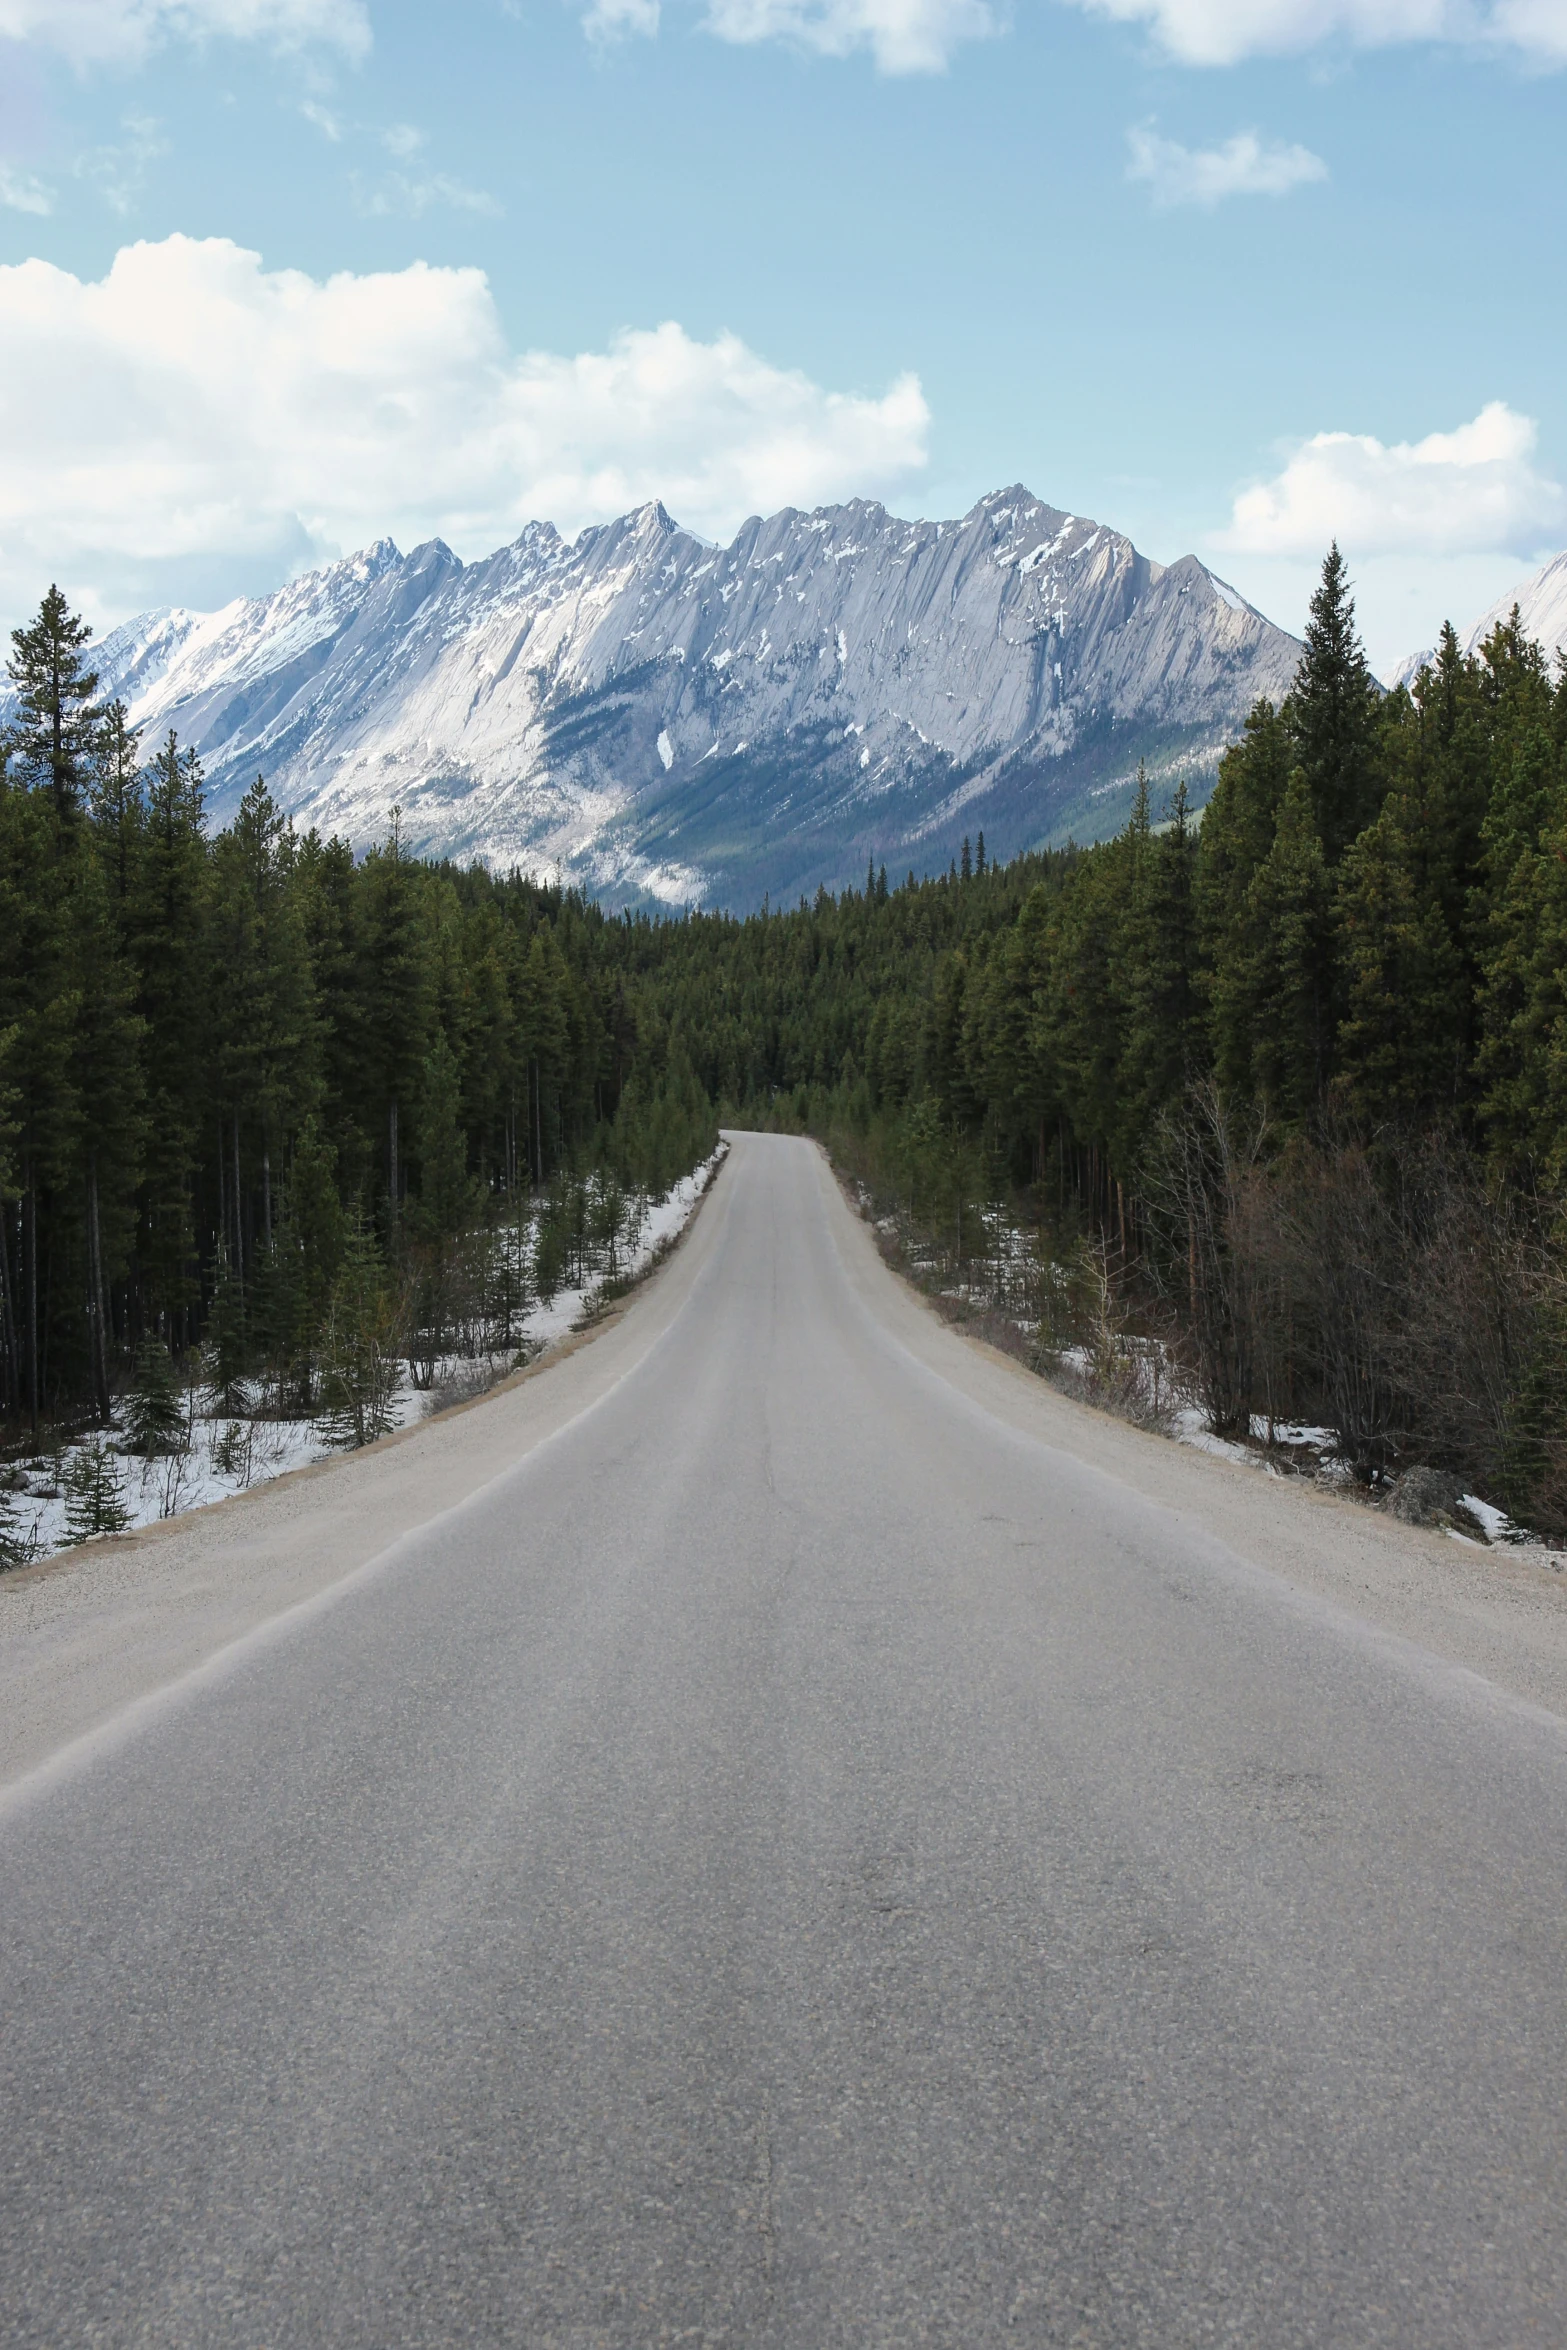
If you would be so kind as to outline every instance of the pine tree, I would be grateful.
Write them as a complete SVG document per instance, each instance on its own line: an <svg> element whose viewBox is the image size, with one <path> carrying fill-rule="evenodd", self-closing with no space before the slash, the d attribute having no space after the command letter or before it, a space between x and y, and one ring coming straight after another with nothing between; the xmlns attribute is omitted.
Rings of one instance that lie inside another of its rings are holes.
<svg viewBox="0 0 1567 2350"><path fill-rule="evenodd" d="M534 1184L542 1184L559 1146L562 1102L570 1045L567 1003L569 976L551 925L541 923L534 931L523 968L518 1009L519 1050L528 1078L530 1159Z"/></svg>
<svg viewBox="0 0 1567 2350"><path fill-rule="evenodd" d="M51 789L58 815L65 821L76 813L89 768L98 721L92 702L98 687L97 673L88 668L82 651L93 633L87 623L73 613L58 586L49 587L32 627L12 630L14 653L6 668L17 693L18 710L13 733L13 751L28 779Z"/></svg>
<svg viewBox="0 0 1567 2350"><path fill-rule="evenodd" d="M1414 697L1423 758L1429 763L1431 782L1425 792L1426 822L1439 864L1445 918L1450 935L1466 948L1466 967L1472 983L1474 962L1467 941L1472 918L1471 894L1481 865L1483 832L1489 791L1488 723L1478 661L1463 657L1451 623L1440 631L1435 666L1417 679Z"/></svg>
<svg viewBox="0 0 1567 2350"><path fill-rule="evenodd" d="M1053 910L1047 954L1047 972L1035 1034L1054 1064L1062 1109L1079 1144L1093 1155L1095 1170L1089 1185L1098 1207L1108 1198L1104 1147L1119 1117L1126 1009L1120 935L1131 894L1131 878L1144 844L1135 815L1126 832L1081 865Z"/></svg>
<svg viewBox="0 0 1567 2350"><path fill-rule="evenodd" d="M318 1359L333 1285L341 1264L347 1225L335 1178L336 1151L310 1114L300 1126L281 1188L273 1244L261 1260L253 1301L253 1318L260 1349L282 1397L308 1415L315 1407Z"/></svg>
<svg viewBox="0 0 1567 2350"><path fill-rule="evenodd" d="M204 901L207 851L203 828L203 779L200 761L170 732L145 775L146 812L129 918L137 1013L145 1024L145 1149L139 1253L146 1316L187 1339L195 1335L187 1316L198 1302L192 1188L202 1138L213 1131L221 1105L212 1095L211 975Z"/></svg>
<svg viewBox="0 0 1567 2350"><path fill-rule="evenodd" d="M251 1366L251 1346L247 1302L243 1283L233 1263L226 1239L219 1239L214 1271L212 1304L207 1329L207 1342L211 1355L215 1392L215 1410L231 1418L248 1415L251 1401L244 1383Z"/></svg>
<svg viewBox="0 0 1567 2350"><path fill-rule="evenodd" d="M1273 847L1254 875L1246 896L1243 940L1216 978L1214 1004L1215 1026L1228 1035L1250 1039L1243 1090L1285 1125L1302 1126L1317 1108L1327 1078L1334 998L1329 878L1304 772L1295 770L1281 805Z"/></svg>
<svg viewBox="0 0 1567 2350"><path fill-rule="evenodd" d="M211 968L210 1014L219 1039L217 1070L234 1157L233 1237L236 1255L249 1254L245 1197L259 1207L259 1254L272 1245L274 1174L287 1139L321 1095L317 1021L305 929L293 878L293 833L260 780L245 793L233 824L213 844L208 858L204 909ZM240 1155L240 1135L249 1139L249 1183L242 1192L246 1162Z"/></svg>
<svg viewBox="0 0 1567 2350"><path fill-rule="evenodd" d="M1464 1075L1466 995L1460 950L1449 932L1439 896L1422 888L1419 851L1391 798L1376 821L1353 843L1340 870L1336 912L1344 1010L1336 1045L1337 1083L1343 1101L1365 1129L1391 1118L1410 1128L1453 1106Z"/></svg>
<svg viewBox="0 0 1567 2350"><path fill-rule="evenodd" d="M1253 949L1247 897L1253 879L1272 848L1291 769L1291 738L1284 716L1264 698L1249 713L1242 741L1224 754L1198 839L1195 902L1199 947L1197 983L1209 1002L1209 1037L1215 1076L1225 1096L1247 1092L1251 1082L1250 971Z"/></svg>
<svg viewBox="0 0 1567 2350"><path fill-rule="evenodd" d="M1564 777L1561 819L1543 827L1539 848L1526 850L1516 858L1503 899L1493 910L1481 998L1484 1031L1475 1066L1485 1088L1481 1116L1494 1150L1515 1162L1532 1158L1558 1180L1567 1170L1567 861L1567 781Z"/></svg>
<svg viewBox="0 0 1567 2350"><path fill-rule="evenodd" d="M148 1458L170 1455L186 1449L186 1428L179 1389L168 1349L156 1335L149 1335L137 1350L130 1391L126 1402L124 1450Z"/></svg>
<svg viewBox="0 0 1567 2350"><path fill-rule="evenodd" d="M568 1238L565 1201L557 1199L553 1190L539 1216L534 1235L532 1273L533 1285L542 1304L550 1309L566 1277Z"/></svg>
<svg viewBox="0 0 1567 2350"><path fill-rule="evenodd" d="M64 1482L66 1499L65 1527L67 1544L77 1545L95 1537L124 1530L131 1521L124 1503L121 1472L104 1439L96 1438L76 1449L67 1468Z"/></svg>
<svg viewBox="0 0 1567 2350"><path fill-rule="evenodd" d="M0 1019L12 1033L5 1074L12 1092L18 1227L8 1386L36 1429L45 1394L44 1361L59 1359L50 1338L63 1339L69 1374L88 1369L78 1290L71 1282L68 1324L63 1329L49 1308L56 1293L49 1279L57 1208L70 1236L57 1253L69 1256L72 1274L81 1260L83 1113L77 1052L82 974L76 904L82 846L73 823L61 820L52 792L8 785L0 790Z"/></svg>
<svg viewBox="0 0 1567 2350"><path fill-rule="evenodd" d="M342 1261L332 1288L324 1337L321 1424L327 1442L337 1449L355 1449L373 1442L392 1428L399 1371L396 1351L397 1321L376 1243L362 1217L356 1216L348 1227Z"/></svg>
<svg viewBox="0 0 1567 2350"><path fill-rule="evenodd" d="M469 1175L467 1139L460 1118L459 1074L456 1060L444 1035L439 1033L423 1064L420 1115L416 1136L420 1170L419 1197L410 1222L418 1237L439 1247L453 1240L469 1222L477 1206L476 1188Z"/></svg>
<svg viewBox="0 0 1567 2350"><path fill-rule="evenodd" d="M145 1025L134 1009L134 979L121 949L121 935L104 865L85 841L72 857L76 878L71 900L75 1011L71 1058L73 1084L83 1123L72 1186L81 1204L85 1250L84 1271L94 1397L100 1421L108 1418L114 1341L110 1292L129 1263L137 1220L137 1197L145 1136L143 1054Z"/></svg>
<svg viewBox="0 0 1567 2350"><path fill-rule="evenodd" d="M1173 1103L1197 1072L1202 1059L1201 1004L1197 991L1196 842L1188 820L1185 782L1178 785L1169 824L1156 836L1147 831L1147 790L1144 776L1139 798L1144 828L1122 938L1121 987L1125 1025L1121 1064L1120 1111L1113 1137L1118 1163L1130 1173L1144 1154L1159 1113Z"/></svg>
<svg viewBox="0 0 1567 2350"><path fill-rule="evenodd" d="M1481 682L1490 720L1491 788L1482 830L1481 869L1474 894L1478 953L1476 1074L1482 1091L1482 1117L1493 1148L1508 1159L1531 1157L1559 1167L1567 1162L1562 1120L1567 1107L1561 1058L1567 1041L1567 879L1561 862L1567 850L1567 745L1559 740L1550 689L1539 650L1521 640L1515 616L1485 641Z"/></svg>
<svg viewBox="0 0 1567 2350"><path fill-rule="evenodd" d="M424 876L403 850L396 822L389 840L366 858L354 877L353 907L356 963L350 1028L359 1045L353 1092L360 1125L380 1163L389 1237L395 1239L400 1219L410 1141L405 1127L418 1096L423 1060L428 1047L434 994L430 935L424 919Z"/></svg>
<svg viewBox="0 0 1567 2350"><path fill-rule="evenodd" d="M0 1574L31 1563L37 1552L36 1527L24 1532L9 1494L0 1491Z"/></svg>
<svg viewBox="0 0 1567 2350"><path fill-rule="evenodd" d="M1352 840L1374 819L1380 799L1376 754L1378 693L1357 632L1346 566L1335 542L1324 562L1321 583L1312 598L1302 657L1286 709L1295 746L1294 760L1304 776L1316 830L1326 862L1334 866Z"/></svg>
<svg viewBox="0 0 1567 2350"><path fill-rule="evenodd" d="M287 1192L288 1215L301 1255L303 1308L312 1327L319 1327L342 1262L348 1227L334 1175L336 1153L330 1142L320 1133L315 1118L307 1116L295 1141Z"/></svg>
<svg viewBox="0 0 1567 2350"><path fill-rule="evenodd" d="M140 735L130 727L125 704L115 699L103 713L94 738L90 790L94 835L107 877L122 947L128 943L130 908L145 828L146 810L140 763Z"/></svg>

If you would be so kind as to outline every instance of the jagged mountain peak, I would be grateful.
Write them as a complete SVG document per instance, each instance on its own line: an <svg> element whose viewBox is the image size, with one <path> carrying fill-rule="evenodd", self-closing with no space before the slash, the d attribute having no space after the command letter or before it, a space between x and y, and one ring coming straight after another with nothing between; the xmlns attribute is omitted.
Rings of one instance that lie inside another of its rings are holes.
<svg viewBox="0 0 1567 2350"><path fill-rule="evenodd" d="M172 724L201 750L218 819L260 770L296 817L367 843L384 834L395 804L412 847L540 869L562 865L588 887L615 898L732 903L863 874L866 857L942 866L962 833L983 827L995 851L1114 828L1141 758L1170 784L1185 770L1195 792L1258 693L1286 690L1299 647L1190 557L1162 568L1122 534L1010 484L954 520L908 520L869 499L749 518L723 547L682 528L656 499L568 541L548 522L529 523L510 544L466 565L438 538L402 555L388 538L258 599L209 615L150 613L104 642L99 667L149 729Z"/></svg>

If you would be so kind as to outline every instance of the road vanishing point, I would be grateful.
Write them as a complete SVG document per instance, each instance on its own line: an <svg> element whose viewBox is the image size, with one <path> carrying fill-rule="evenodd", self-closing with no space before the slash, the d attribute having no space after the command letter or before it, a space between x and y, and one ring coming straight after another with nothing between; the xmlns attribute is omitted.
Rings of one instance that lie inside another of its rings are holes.
<svg viewBox="0 0 1567 2350"><path fill-rule="evenodd" d="M14 1768L0 1806L0 2337L9 2349L404 2350L404 2346L986 2350L993 2345L1463 2348L1567 2342L1567 1727L1558 1713L1313 1589L1289 1559L1356 1543L1359 1513L1097 1419L943 1329L885 1269L809 1143L741 1135L685 1244L615 1326L546 1373L412 1439L34 1579L0 1686ZM1417 1574L1437 1540L1375 1525Z"/></svg>

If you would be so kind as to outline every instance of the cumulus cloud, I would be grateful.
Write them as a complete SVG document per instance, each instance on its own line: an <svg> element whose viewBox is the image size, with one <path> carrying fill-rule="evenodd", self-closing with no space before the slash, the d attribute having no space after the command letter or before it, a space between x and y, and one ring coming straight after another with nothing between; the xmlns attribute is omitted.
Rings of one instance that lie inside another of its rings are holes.
<svg viewBox="0 0 1567 2350"><path fill-rule="evenodd" d="M1447 556L1508 549L1529 554L1560 529L1567 514L1563 487L1536 468L1537 425L1499 401L1488 404L1473 421L1412 443L1385 444L1369 435L1327 431L1302 444L1275 478L1247 489L1235 501L1230 527L1215 543L1230 550L1261 555L1317 555L1335 538L1358 557L1413 554Z"/></svg>
<svg viewBox="0 0 1567 2350"><path fill-rule="evenodd" d="M1545 63L1567 62L1567 0L1077 0L1081 6L1118 20L1149 25L1164 48L1186 63L1227 66L1249 56L1300 52L1333 40L1367 48L1423 40L1516 48Z"/></svg>
<svg viewBox="0 0 1567 2350"><path fill-rule="evenodd" d="M830 57L869 50L879 71L889 75L942 72L957 47L967 41L988 37L999 28L987 0L709 0L706 28L728 42L748 45L778 38Z"/></svg>
<svg viewBox="0 0 1567 2350"><path fill-rule="evenodd" d="M272 271L232 241L174 238L122 248L104 279L89 283L39 259L0 270L0 602L18 614L56 577L101 620L156 600L214 601L282 574L391 532L406 546L439 533L467 556L486 551L540 515L571 531L659 496L679 519L712 536L726 536L747 513L896 488L924 466L929 416L917 379L906 375L877 398L834 392L760 357L732 334L699 342L674 323L620 333L605 350L570 356L510 349L483 272L416 264L398 272L314 279L297 271Z"/></svg>
<svg viewBox="0 0 1567 2350"><path fill-rule="evenodd" d="M1160 136L1147 126L1130 130L1128 178L1150 184L1155 204L1162 208L1189 205L1210 209L1229 197L1248 194L1281 195L1301 185L1324 180L1329 176L1324 161L1304 146L1262 141L1253 131L1238 133L1219 147L1195 150Z"/></svg>
<svg viewBox="0 0 1567 2350"><path fill-rule="evenodd" d="M258 41L283 50L324 43L357 57L369 49L370 35L364 0L0 0L0 38L34 42L66 57L73 65L138 64L166 39L222 37Z"/></svg>

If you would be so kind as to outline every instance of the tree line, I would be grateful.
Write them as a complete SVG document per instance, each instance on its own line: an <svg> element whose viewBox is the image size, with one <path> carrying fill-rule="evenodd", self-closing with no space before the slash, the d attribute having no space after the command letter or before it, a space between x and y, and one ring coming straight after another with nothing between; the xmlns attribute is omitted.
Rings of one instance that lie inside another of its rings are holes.
<svg viewBox="0 0 1567 2350"><path fill-rule="evenodd" d="M636 988L622 925L569 890L412 859L397 833L361 859L343 841L294 831L259 778L226 828L208 830L200 759L171 732L148 756L121 704L100 698L84 624L52 588L32 625L13 633L14 720L0 737L0 1411L36 1443L40 1423L107 1418L137 1359L210 1346L225 1387L268 1365L308 1411L333 1323L374 1328L390 1296L425 1294L468 1234L505 1223L530 1194L555 1210L541 1225L550 1282L586 1207L626 1184L662 1191L711 1145L711 1109L658 1005Z"/></svg>
<svg viewBox="0 0 1567 2350"><path fill-rule="evenodd" d="M744 923L705 917L642 942L706 1088L735 1114L815 1126L930 1217L979 1235L981 1205L1010 1187L1054 1233L1097 1235L1148 1326L1167 1330L1218 1429L1247 1433L1256 1421L1325 1423L1368 1482L1411 1457L1442 1463L1538 1521L1567 1526L1567 1307L1561 1203L1567 1172L1567 676L1510 619L1466 657L1450 627L1414 681L1384 694L1368 670L1338 549L1326 559L1291 693L1255 706L1197 821L1181 788L1160 808L1144 777L1132 821L1109 843L987 866L982 847L943 877L893 888L874 870L862 890Z"/></svg>
<svg viewBox="0 0 1567 2350"><path fill-rule="evenodd" d="M1567 681L1512 619L1466 656L1451 629L1412 683L1384 694L1369 672L1338 550L1326 560L1291 693L1254 707L1200 817L1143 783L1130 824L1107 844L990 860L982 836L945 875L892 882L874 862L862 888L752 915L615 916L566 889L411 859L393 836L367 856L287 825L259 781L226 831L204 829L199 762L171 737L145 760L121 711L98 703L80 628L56 595L15 643L19 708L0 791L0 1034L4 1401L11 1414L97 1405L149 1330L173 1348L294 1314L319 1327L349 1247L382 1266L414 1263L576 1171L666 1181L704 1149L716 1119L813 1127L953 1236L958 1253L985 1245L986 1209L1005 1195L1059 1257L1086 1236L1111 1253L1129 1311L1163 1334L1219 1429L1319 1421L1368 1480L1411 1457L1440 1462L1540 1523L1567 1524ZM588 1212L584 1194L556 1214L554 1247Z"/></svg>

